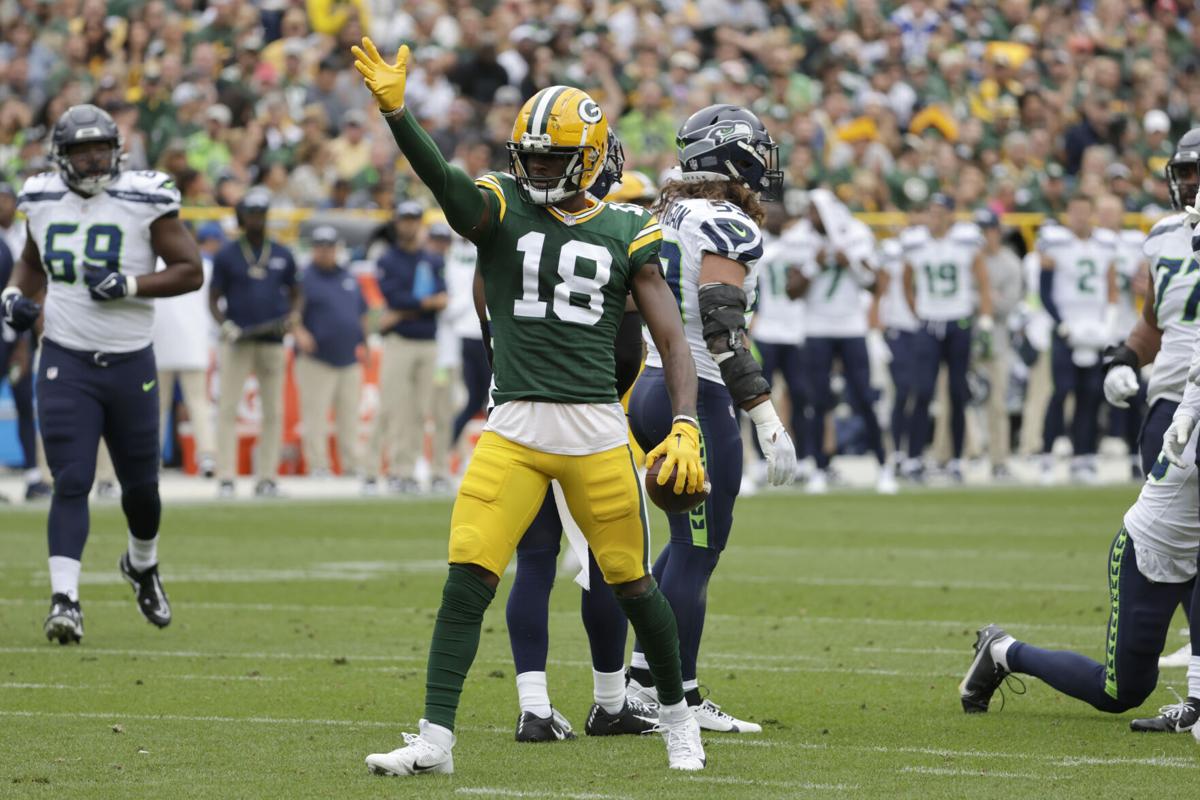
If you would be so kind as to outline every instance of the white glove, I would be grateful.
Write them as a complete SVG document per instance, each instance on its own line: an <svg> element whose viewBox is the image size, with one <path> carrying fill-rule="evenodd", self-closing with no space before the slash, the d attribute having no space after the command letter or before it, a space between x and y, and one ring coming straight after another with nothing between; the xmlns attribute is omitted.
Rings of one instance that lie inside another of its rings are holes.
<svg viewBox="0 0 1200 800"><path fill-rule="evenodd" d="M1187 466L1183 459L1183 454L1189 440L1196 421L1194 417L1186 413L1177 413L1163 435L1162 453L1172 465L1182 468Z"/></svg>
<svg viewBox="0 0 1200 800"><path fill-rule="evenodd" d="M1121 364L1111 368L1105 377L1103 385L1106 400L1116 408L1129 408L1128 399L1137 394L1139 388L1139 384L1136 372L1129 365Z"/></svg>
<svg viewBox="0 0 1200 800"><path fill-rule="evenodd" d="M772 403L768 400L750 409L748 413L755 426L757 439L767 462L767 480L771 486L781 486L790 484L794 481L797 462L795 448L786 430L778 417Z"/></svg>

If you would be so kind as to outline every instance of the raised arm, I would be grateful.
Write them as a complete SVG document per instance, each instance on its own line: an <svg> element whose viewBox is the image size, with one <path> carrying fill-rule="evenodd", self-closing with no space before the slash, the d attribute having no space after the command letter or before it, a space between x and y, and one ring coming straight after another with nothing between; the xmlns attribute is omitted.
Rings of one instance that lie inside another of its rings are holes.
<svg viewBox="0 0 1200 800"><path fill-rule="evenodd" d="M354 46L355 66L362 75L366 86L373 94L397 144L422 182L429 188L446 215L447 221L454 230L471 241L478 242L487 235L493 213L489 192L476 186L472 178L460 169L448 163L432 140L407 111L404 104L407 65L410 54L407 44L400 47L394 64L385 63L371 39L363 37L362 47Z"/></svg>

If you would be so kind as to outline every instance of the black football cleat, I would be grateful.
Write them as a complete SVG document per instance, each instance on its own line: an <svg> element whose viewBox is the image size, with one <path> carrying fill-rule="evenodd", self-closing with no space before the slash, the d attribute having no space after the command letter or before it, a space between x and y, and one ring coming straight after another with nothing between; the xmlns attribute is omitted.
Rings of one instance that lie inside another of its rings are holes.
<svg viewBox="0 0 1200 800"><path fill-rule="evenodd" d="M121 574L130 584L136 595L138 609L147 620L158 627L163 628L170 624L172 616L170 605L159 576L157 564L142 571L135 570L129 562L128 551L120 559L119 566Z"/></svg>
<svg viewBox="0 0 1200 800"><path fill-rule="evenodd" d="M83 635L83 617L80 602L71 600L66 594L57 593L52 595L50 611L44 623L44 631L49 641L57 640L62 645L81 642Z"/></svg>
<svg viewBox="0 0 1200 800"><path fill-rule="evenodd" d="M531 712L523 712L518 719L515 736L516 742L550 742L576 739L571 725L564 716L552 707L550 718L542 718Z"/></svg>
<svg viewBox="0 0 1200 800"><path fill-rule="evenodd" d="M995 662L991 654L990 645L1008 634L997 625L989 624L977 632L977 639L974 646L975 656L959 687L961 702L965 713L983 713L987 711L992 697L1009 673Z"/></svg>
<svg viewBox="0 0 1200 800"><path fill-rule="evenodd" d="M1189 697L1177 703L1161 707L1157 717L1131 720L1130 725L1131 730L1137 732L1151 732L1184 733L1192 731L1200 717L1200 698Z"/></svg>
<svg viewBox="0 0 1200 800"><path fill-rule="evenodd" d="M43 500L51 497L53 493L52 487L44 481L37 481L26 484L25 499L28 502Z"/></svg>
<svg viewBox="0 0 1200 800"><path fill-rule="evenodd" d="M590 736L633 735L640 735L655 732L658 721L658 710L636 699L627 698L622 711L615 715L608 713L600 704L593 704L585 725L585 733Z"/></svg>

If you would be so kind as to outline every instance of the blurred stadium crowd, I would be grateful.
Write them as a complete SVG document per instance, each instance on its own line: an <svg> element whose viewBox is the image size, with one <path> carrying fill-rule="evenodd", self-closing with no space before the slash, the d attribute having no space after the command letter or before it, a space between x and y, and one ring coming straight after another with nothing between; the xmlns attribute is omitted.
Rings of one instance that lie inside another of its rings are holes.
<svg viewBox="0 0 1200 800"><path fill-rule="evenodd" d="M778 142L789 189L776 232L805 217L813 189L828 188L839 205L871 223L877 241L874 268L886 271L885 240L926 219L933 198L963 218L979 211L977 235L1010 222L995 246L1026 262L994 289L1015 296L996 325L1009 347L1003 370L976 357L969 377L974 407L991 404L1016 425L1000 432L1028 455L1041 452L1042 419L1047 393L1050 327L1037 299L1036 216L1064 214L1072 196L1109 197L1110 229L1145 228L1172 207L1163 170L1176 140L1200 118L1200 12L1171 0L1093 2L816 0L543 1L251 0L4 0L0 5L0 185L0 224L15 254L20 252L21 224L13 215L15 194L25 176L48 169L45 136L69 105L91 101L111 112L124 134L128 169L160 169L173 175L210 256L236 234L231 210L253 186L266 188L273 214L293 208L312 221L297 251L303 268L319 222L336 223L338 254L358 277L373 277L397 237L389 221L365 234L335 212L374 209L374 221L390 220L406 201L428 204L351 64L349 46L368 33L386 54L403 42L415 43L408 104L443 152L473 174L507 167L504 145L524 98L561 82L586 89L602 105L623 142L627 171L640 170L650 186L675 162L675 129L691 111L715 101L742 104L759 113ZM438 272L433 283L422 273L423 298L446 291L448 299L421 308L449 329L463 329L464 291L448 264L468 259L428 215L418 237ZM844 368L833 371L831 402L808 414L834 411L817 450L858 453L870 449L860 404L842 404ZM880 303L864 285L861 306L871 338L872 392L885 398L877 417L888 430L887 398L893 397ZM1129 324L1145 279L1144 264L1136 260L1124 269L1122 324ZM477 391L456 383L435 407L478 405ZM968 422L968 455L985 450L987 422ZM941 429L949 416L943 387L933 406ZM366 298L389 306L381 274ZM449 357L437 369L465 370L467 359ZM397 478L396 489L413 490L409 475ZM1113 417L1114 434L1132 426Z"/></svg>

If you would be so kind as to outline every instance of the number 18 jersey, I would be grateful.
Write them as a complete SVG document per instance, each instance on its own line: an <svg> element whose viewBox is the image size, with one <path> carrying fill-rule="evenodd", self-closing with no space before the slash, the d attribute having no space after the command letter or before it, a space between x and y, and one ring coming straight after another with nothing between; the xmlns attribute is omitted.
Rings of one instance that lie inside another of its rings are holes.
<svg viewBox="0 0 1200 800"><path fill-rule="evenodd" d="M180 211L180 194L169 175L153 171L123 171L109 187L88 198L71 191L56 172L42 173L26 179L18 199L18 208L25 213L30 237L38 249L48 279L44 309L45 337L68 349L117 353L138 351L152 344L154 308L152 299L137 297L99 303L91 298L84 276L84 265L104 266L135 277L155 272L156 258L151 245L150 226L157 219Z"/></svg>
<svg viewBox="0 0 1200 800"><path fill-rule="evenodd" d="M728 202L699 199L684 199L672 203L664 212L661 220L663 240L660 255L666 278L680 306L685 332L699 378L723 385L720 369L710 353L704 337L698 298L703 255L708 252L739 262L747 269L741 286L747 297L747 308L754 308L758 280L756 266L763 253L763 238L758 227L742 209ZM647 333L647 366L661 367L663 359Z"/></svg>

